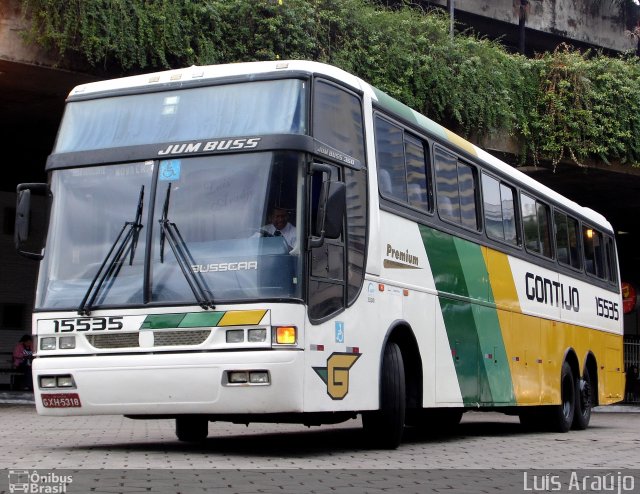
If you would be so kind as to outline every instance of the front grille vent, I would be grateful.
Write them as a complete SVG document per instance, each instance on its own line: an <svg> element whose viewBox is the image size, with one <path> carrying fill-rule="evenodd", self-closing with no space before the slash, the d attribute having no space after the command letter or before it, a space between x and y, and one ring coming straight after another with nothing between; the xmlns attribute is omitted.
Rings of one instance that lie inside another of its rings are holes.
<svg viewBox="0 0 640 494"><path fill-rule="evenodd" d="M211 330L194 330L190 331L158 331L154 332L154 346L170 346L193 345L198 345L204 342L210 334Z"/></svg>
<svg viewBox="0 0 640 494"><path fill-rule="evenodd" d="M178 346L193 346L201 344L210 336L211 330L169 330L153 331L153 347ZM98 349L135 348L140 348L139 333L124 333L94 334L86 335L87 341L94 347Z"/></svg>
<svg viewBox="0 0 640 494"><path fill-rule="evenodd" d="M136 333L99 334L91 335L86 335L88 342L94 347L100 349L127 348L139 348L139 339L137 331Z"/></svg>

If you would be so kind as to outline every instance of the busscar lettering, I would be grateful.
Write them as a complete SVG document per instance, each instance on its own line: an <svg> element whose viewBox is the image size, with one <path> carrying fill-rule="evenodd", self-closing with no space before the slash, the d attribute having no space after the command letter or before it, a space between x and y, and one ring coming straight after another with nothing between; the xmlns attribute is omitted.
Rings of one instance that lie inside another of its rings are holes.
<svg viewBox="0 0 640 494"><path fill-rule="evenodd" d="M194 273L224 272L229 271L257 270L258 265L257 261L239 261L241 262L218 263L214 263L203 265L192 265L191 268Z"/></svg>
<svg viewBox="0 0 640 494"><path fill-rule="evenodd" d="M186 154L202 152L224 151L233 150L244 150L256 148L263 138L257 137L251 138L226 139L207 141L203 141L188 143L170 144L165 148L158 151L158 156Z"/></svg>
<svg viewBox="0 0 640 494"><path fill-rule="evenodd" d="M577 288L528 272L525 275L525 289L526 295L529 300L534 301L566 310L572 310L579 313L580 307L580 301L579 292Z"/></svg>

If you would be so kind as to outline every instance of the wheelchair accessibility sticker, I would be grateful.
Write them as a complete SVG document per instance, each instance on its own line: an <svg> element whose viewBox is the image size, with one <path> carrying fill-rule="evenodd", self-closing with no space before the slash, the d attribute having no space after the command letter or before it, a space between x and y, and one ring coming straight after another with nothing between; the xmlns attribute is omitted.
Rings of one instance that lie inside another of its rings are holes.
<svg viewBox="0 0 640 494"><path fill-rule="evenodd" d="M327 367L313 367L314 370L327 386L327 392L332 399L337 400L342 400L348 394L349 388L349 372L352 366L354 365L361 355L360 353L341 353L337 352L332 354L327 358Z"/></svg>
<svg viewBox="0 0 640 494"><path fill-rule="evenodd" d="M181 167L181 160L164 160L160 162L159 179L162 181L175 181L180 179Z"/></svg>

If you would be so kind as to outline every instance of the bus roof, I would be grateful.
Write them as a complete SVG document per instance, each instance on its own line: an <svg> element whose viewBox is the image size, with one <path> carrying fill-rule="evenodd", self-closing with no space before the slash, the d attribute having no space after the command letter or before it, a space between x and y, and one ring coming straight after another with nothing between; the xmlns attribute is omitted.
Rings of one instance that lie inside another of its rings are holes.
<svg viewBox="0 0 640 494"><path fill-rule="evenodd" d="M252 62L205 66L197 66L89 83L75 87L69 94L69 98L98 96L107 93L149 88L154 86L161 88L169 86L174 87L187 86L190 82L212 80L229 77L279 72L302 72L325 75L338 80L370 96L380 108L387 110L430 134L434 135L462 151L475 157L485 165L488 170L493 170L509 176L512 180L536 191L539 195L565 207L570 211L574 211L593 223L614 232L612 226L605 217L589 208L583 207L556 192L433 121L359 78L339 68L318 62L295 60Z"/></svg>

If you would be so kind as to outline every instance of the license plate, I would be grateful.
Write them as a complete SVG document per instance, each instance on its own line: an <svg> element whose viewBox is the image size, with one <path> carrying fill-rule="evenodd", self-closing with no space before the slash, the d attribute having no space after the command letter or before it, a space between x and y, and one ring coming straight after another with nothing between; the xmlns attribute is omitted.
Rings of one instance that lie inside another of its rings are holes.
<svg viewBox="0 0 640 494"><path fill-rule="evenodd" d="M81 404L78 393L60 393L58 394L50 394L42 395L42 403L45 408L64 408L81 407Z"/></svg>

